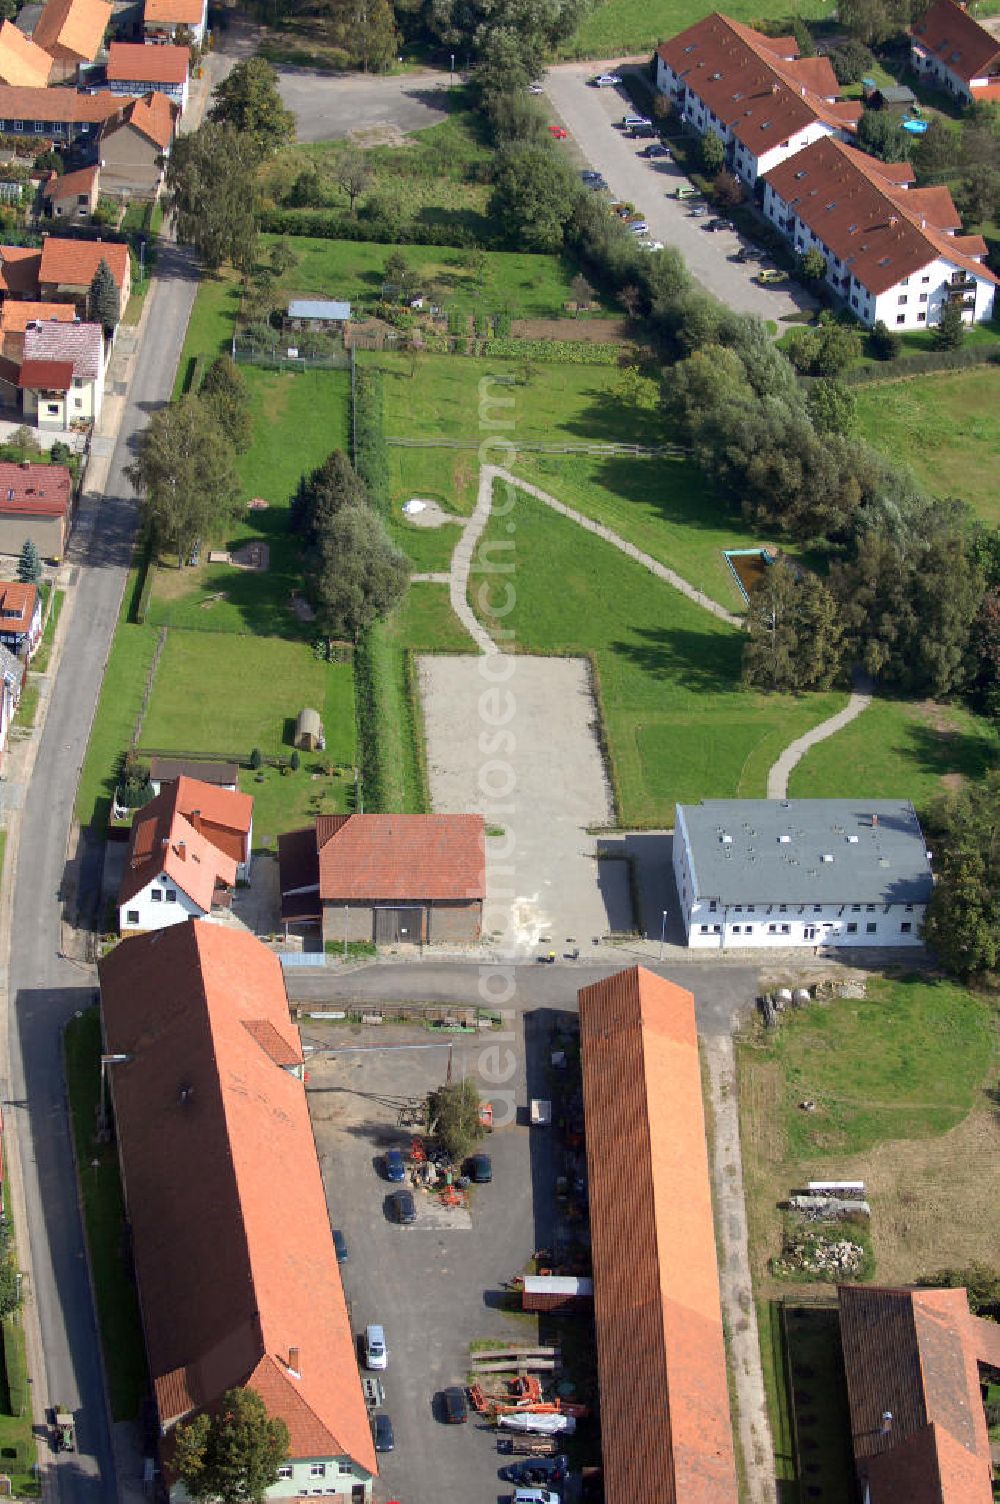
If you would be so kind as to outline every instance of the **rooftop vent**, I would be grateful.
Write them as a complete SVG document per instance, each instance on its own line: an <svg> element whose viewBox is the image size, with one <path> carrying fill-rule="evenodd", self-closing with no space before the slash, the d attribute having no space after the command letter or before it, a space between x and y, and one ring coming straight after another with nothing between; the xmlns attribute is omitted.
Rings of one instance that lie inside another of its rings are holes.
<svg viewBox="0 0 1000 1504"><path fill-rule="evenodd" d="M856 834L852 834L847 837L848 844L858 844L859 838Z"/></svg>
<svg viewBox="0 0 1000 1504"><path fill-rule="evenodd" d="M834 861L834 857L832 853L824 853L822 856L822 861L826 864L832 864Z"/></svg>
<svg viewBox="0 0 1000 1504"><path fill-rule="evenodd" d="M781 844L790 844L791 840L791 836L787 834L780 834L777 841Z"/></svg>
<svg viewBox="0 0 1000 1504"><path fill-rule="evenodd" d="M727 833L723 833L720 838L722 845L731 845L733 841L733 836Z"/></svg>

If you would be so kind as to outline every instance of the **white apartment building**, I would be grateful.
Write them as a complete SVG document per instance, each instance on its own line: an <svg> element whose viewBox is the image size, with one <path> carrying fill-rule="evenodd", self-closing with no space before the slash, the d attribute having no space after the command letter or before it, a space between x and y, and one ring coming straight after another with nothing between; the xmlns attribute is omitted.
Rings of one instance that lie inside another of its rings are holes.
<svg viewBox="0 0 1000 1504"><path fill-rule="evenodd" d="M1000 101L1000 40L979 23L961 6L950 0L938 0L910 27L911 49L911 65L918 78L945 90L966 106L980 100Z"/></svg>

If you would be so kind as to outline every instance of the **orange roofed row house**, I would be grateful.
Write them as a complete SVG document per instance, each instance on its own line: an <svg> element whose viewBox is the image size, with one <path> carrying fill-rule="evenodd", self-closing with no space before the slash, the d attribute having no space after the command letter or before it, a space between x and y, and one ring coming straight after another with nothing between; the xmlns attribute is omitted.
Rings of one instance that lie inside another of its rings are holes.
<svg viewBox="0 0 1000 1504"><path fill-rule="evenodd" d="M142 1324L158 1418L163 1479L171 1498L187 1497L170 1466L175 1428L202 1412L213 1412L231 1388L253 1389L289 1430L289 1454L268 1497L297 1499L316 1494L353 1504L369 1501L377 1464L307 1105L299 1033L291 1023L279 960L249 933L193 921L121 944L99 963L104 1046L117 1059L108 1075Z"/></svg>
<svg viewBox="0 0 1000 1504"><path fill-rule="evenodd" d="M737 1488L694 1004L691 994L637 966L581 990L579 994L582 1071L605 1504L737 1504Z"/></svg>
<svg viewBox="0 0 1000 1504"><path fill-rule="evenodd" d="M136 813L131 829L127 855L118 895L119 925L122 934L148 931L175 926L190 918L206 918L229 905L236 880L248 880L252 853L253 803L251 796L183 776L163 784L160 793Z"/></svg>
<svg viewBox="0 0 1000 1504"><path fill-rule="evenodd" d="M113 6L105 0L46 0L42 13L35 25L32 35L33 43L52 57L54 64L50 81L55 82L75 77L80 64L94 62L103 44L105 34L113 16Z"/></svg>
<svg viewBox="0 0 1000 1504"><path fill-rule="evenodd" d="M774 166L824 136L850 140L863 110L860 102L839 100L839 86L828 58L799 58L795 37L768 37L722 14L713 13L659 46L656 56L656 85L682 118L702 135L713 131L723 144L730 169L751 186Z"/></svg>
<svg viewBox="0 0 1000 1504"><path fill-rule="evenodd" d="M910 28L912 67L918 78L945 89L965 105L980 101L1000 101L1000 39L973 18L966 9L950 0L937 0Z"/></svg>

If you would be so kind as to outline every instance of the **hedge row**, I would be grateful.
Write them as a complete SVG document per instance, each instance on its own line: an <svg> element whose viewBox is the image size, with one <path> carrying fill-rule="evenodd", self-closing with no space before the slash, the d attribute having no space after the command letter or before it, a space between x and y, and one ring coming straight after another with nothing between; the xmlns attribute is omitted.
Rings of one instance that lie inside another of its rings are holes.
<svg viewBox="0 0 1000 1504"><path fill-rule="evenodd" d="M156 566L155 550L149 548L140 567L142 571L142 583L134 606L133 619L136 624L144 624L155 580Z"/></svg>
<svg viewBox="0 0 1000 1504"><path fill-rule="evenodd" d="M354 219L335 211L296 211L274 208L264 212L261 217L261 230L274 234L400 245L446 245L464 249L469 248L500 249L507 244L500 236L478 231L460 223L392 223L378 219Z"/></svg>
<svg viewBox="0 0 1000 1504"><path fill-rule="evenodd" d="M841 379L850 385L897 381L926 374L961 370L984 364L1000 364L1000 348L983 345L978 345L947 351L921 353L878 364L852 367L843 373Z"/></svg>
<svg viewBox="0 0 1000 1504"><path fill-rule="evenodd" d="M383 744L380 709L381 677L384 672L384 646L381 623L376 624L361 632L356 643L353 661L358 755L362 771L364 809L369 812L381 812L385 806L385 781L383 765Z"/></svg>
<svg viewBox="0 0 1000 1504"><path fill-rule="evenodd" d="M483 352L487 357L569 364L614 366L618 364L624 348L621 344L593 344L586 342L534 339L498 338L483 341Z"/></svg>
<svg viewBox="0 0 1000 1504"><path fill-rule="evenodd" d="M371 503L375 510L385 516L388 512L391 504L388 453L384 431L384 401L382 372L375 368L355 368L352 388L353 406L352 419L354 467L366 485Z"/></svg>

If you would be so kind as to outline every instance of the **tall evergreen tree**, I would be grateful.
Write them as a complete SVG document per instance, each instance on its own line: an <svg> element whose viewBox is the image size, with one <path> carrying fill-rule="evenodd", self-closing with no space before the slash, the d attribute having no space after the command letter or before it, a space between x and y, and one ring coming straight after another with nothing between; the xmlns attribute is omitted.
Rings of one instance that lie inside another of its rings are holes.
<svg viewBox="0 0 1000 1504"><path fill-rule="evenodd" d="M291 525L294 530L301 533L308 547L317 544L328 530L333 519L347 506L366 507L369 501L366 487L342 450L334 450L320 466L301 478L291 501Z"/></svg>
<svg viewBox="0 0 1000 1504"><path fill-rule="evenodd" d="M745 681L775 691L795 691L829 688L839 673L843 655L843 629L836 601L821 580L810 574L801 574L783 558L767 567L760 585L751 593L747 622L748 637L744 650L743 670Z"/></svg>
<svg viewBox="0 0 1000 1504"><path fill-rule="evenodd" d="M110 336L119 322L121 315L120 295L112 272L106 259L102 256L97 267L89 290L88 309L91 321L102 325L106 336Z"/></svg>
<svg viewBox="0 0 1000 1504"><path fill-rule="evenodd" d="M277 86L277 74L269 62L257 56L239 61L213 93L214 102L209 114L209 122L232 126L243 138L251 141L258 158L263 159L294 139L295 122L292 113L284 107Z"/></svg>
<svg viewBox="0 0 1000 1504"><path fill-rule="evenodd" d="M27 538L24 543L20 552L18 566L17 577L20 582L27 583L36 583L41 579L42 567L39 552L35 543L31 538Z"/></svg>
<svg viewBox="0 0 1000 1504"><path fill-rule="evenodd" d="M408 560L394 547L377 515L368 508L351 505L343 508L331 521L314 553L309 570L309 583L319 629L328 639L344 638L354 640L363 629L388 613L406 591L410 569Z"/></svg>

